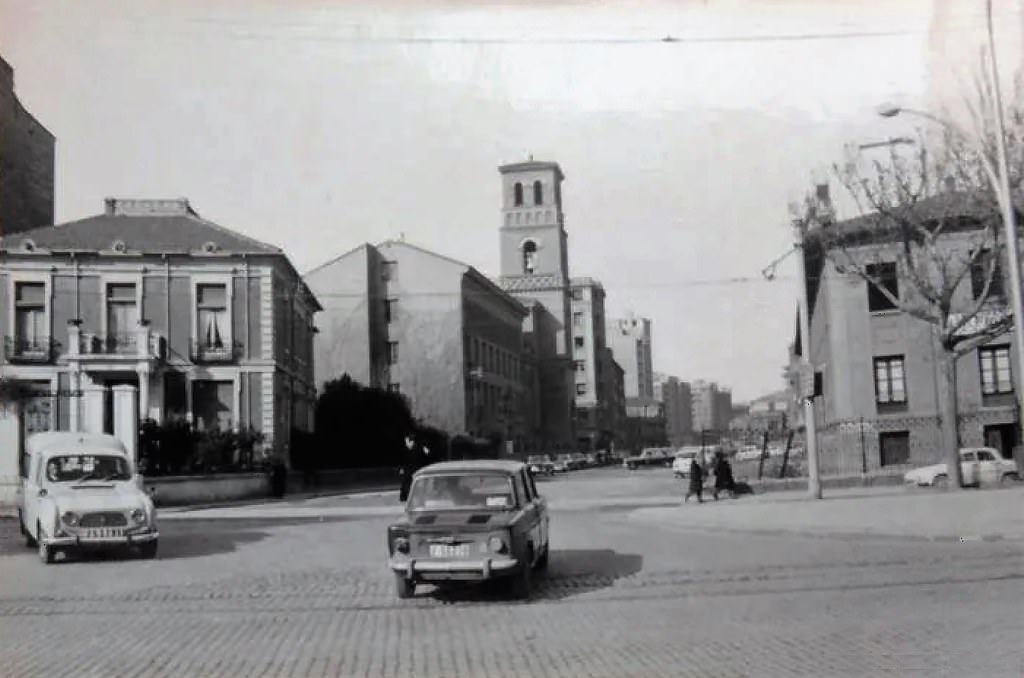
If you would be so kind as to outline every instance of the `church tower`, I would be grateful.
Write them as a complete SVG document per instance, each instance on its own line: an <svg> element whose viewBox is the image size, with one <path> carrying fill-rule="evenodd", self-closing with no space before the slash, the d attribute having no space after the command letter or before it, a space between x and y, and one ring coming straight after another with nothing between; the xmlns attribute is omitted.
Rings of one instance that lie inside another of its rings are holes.
<svg viewBox="0 0 1024 678"><path fill-rule="evenodd" d="M574 341L571 324L571 295L568 259L568 242L562 206L562 184L564 177L558 163L535 161L531 157L529 161L501 166L502 196L500 239L501 272L500 283L502 289L537 309L524 324L524 334L536 350L535 356L539 375L539 391L535 396L540 406L544 444L563 449L575 449L574 416L575 400L573 362Z"/></svg>

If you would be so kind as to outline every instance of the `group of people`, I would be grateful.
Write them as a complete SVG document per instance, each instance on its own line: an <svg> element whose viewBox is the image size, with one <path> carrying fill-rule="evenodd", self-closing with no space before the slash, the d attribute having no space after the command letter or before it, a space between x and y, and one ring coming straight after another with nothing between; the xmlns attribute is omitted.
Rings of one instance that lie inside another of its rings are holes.
<svg viewBox="0 0 1024 678"><path fill-rule="evenodd" d="M720 492L728 492L730 497L735 497L735 482L733 478L731 465L723 453L718 450L710 467L715 477L713 488L713 497L717 502ZM700 465L697 456L694 456L690 465L688 490L684 497L684 503L688 501L690 497L695 495L699 503L703 503L704 480L706 475L705 469Z"/></svg>

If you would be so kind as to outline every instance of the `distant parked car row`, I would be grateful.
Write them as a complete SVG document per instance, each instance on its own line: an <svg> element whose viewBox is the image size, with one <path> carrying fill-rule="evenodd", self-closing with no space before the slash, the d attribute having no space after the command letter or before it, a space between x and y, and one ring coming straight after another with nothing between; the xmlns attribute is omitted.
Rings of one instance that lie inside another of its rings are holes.
<svg viewBox="0 0 1024 678"><path fill-rule="evenodd" d="M533 475L551 475L607 465L613 462L614 457L608 453L602 452L592 452L590 453L563 453L555 455L549 454L532 455L527 458L526 463Z"/></svg>

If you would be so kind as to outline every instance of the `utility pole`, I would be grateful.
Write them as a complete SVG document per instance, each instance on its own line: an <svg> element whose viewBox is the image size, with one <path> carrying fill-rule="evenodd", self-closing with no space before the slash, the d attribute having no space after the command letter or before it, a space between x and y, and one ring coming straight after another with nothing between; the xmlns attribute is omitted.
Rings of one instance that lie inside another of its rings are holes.
<svg viewBox="0 0 1024 678"><path fill-rule="evenodd" d="M804 245L806 224L801 220L795 220L794 225L799 272L798 279L800 310L801 352L800 360L803 373L801 398L803 402L805 435L805 444L808 467L808 491L812 499L822 499L818 459L816 426L814 402L815 390L813 366L810 361L810 351L811 347L809 302L807 292L807 278Z"/></svg>

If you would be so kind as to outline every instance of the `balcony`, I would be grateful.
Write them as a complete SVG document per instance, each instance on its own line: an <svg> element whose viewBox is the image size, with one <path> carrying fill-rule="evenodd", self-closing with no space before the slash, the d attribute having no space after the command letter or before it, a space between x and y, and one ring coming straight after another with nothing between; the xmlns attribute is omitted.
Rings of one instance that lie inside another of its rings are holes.
<svg viewBox="0 0 1024 678"><path fill-rule="evenodd" d="M243 354L243 346L241 342L222 342L214 344L204 341L191 340L190 345L190 357L193 363L202 364L231 363L241 358Z"/></svg>
<svg viewBox="0 0 1024 678"><path fill-rule="evenodd" d="M163 337L151 331L148 325L140 325L134 332L103 335L89 332L82 332L77 324L72 323L69 327L69 350L65 356L71 360L103 361L138 360L164 360L166 356L166 342Z"/></svg>
<svg viewBox="0 0 1024 678"><path fill-rule="evenodd" d="M22 338L17 337L4 337L4 354L10 363L32 363L43 364L52 362L54 355L55 346L53 340L48 337Z"/></svg>

